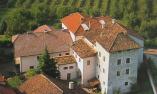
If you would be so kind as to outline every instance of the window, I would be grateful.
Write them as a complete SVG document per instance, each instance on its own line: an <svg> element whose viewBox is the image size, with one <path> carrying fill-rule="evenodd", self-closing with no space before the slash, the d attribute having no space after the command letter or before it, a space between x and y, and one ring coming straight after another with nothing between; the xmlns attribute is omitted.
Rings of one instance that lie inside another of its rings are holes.
<svg viewBox="0 0 157 94"><path fill-rule="evenodd" d="M99 52L99 57L101 57L101 52Z"/></svg>
<svg viewBox="0 0 157 94"><path fill-rule="evenodd" d="M61 56L61 54L58 55Z"/></svg>
<svg viewBox="0 0 157 94"><path fill-rule="evenodd" d="M81 58L79 58L79 63L81 60Z"/></svg>
<svg viewBox="0 0 157 94"><path fill-rule="evenodd" d="M121 59L118 59L117 61L117 65L120 65L121 63Z"/></svg>
<svg viewBox="0 0 157 94"><path fill-rule="evenodd" d="M129 85L128 84L128 82L125 82L125 86Z"/></svg>
<svg viewBox="0 0 157 94"><path fill-rule="evenodd" d="M30 69L34 69L34 66L30 66Z"/></svg>
<svg viewBox="0 0 157 94"><path fill-rule="evenodd" d="M87 65L90 65L90 60L87 60Z"/></svg>
<svg viewBox="0 0 157 94"><path fill-rule="evenodd" d="M99 79L99 74L97 78Z"/></svg>
<svg viewBox="0 0 157 94"><path fill-rule="evenodd" d="M126 74L129 74L129 69L126 69Z"/></svg>
<svg viewBox="0 0 157 94"><path fill-rule="evenodd" d="M73 66L70 66L69 69L73 69Z"/></svg>
<svg viewBox="0 0 157 94"><path fill-rule="evenodd" d="M120 76L120 71L117 71L117 76Z"/></svg>
<svg viewBox="0 0 157 94"><path fill-rule="evenodd" d="M103 58L103 59L105 63L105 55Z"/></svg>
<svg viewBox="0 0 157 94"><path fill-rule="evenodd" d="M103 81L104 86L105 85L105 81Z"/></svg>
<svg viewBox="0 0 157 94"><path fill-rule="evenodd" d="M105 73L105 69L103 67L103 73Z"/></svg>
<svg viewBox="0 0 157 94"><path fill-rule="evenodd" d="M65 53L65 55L69 55L69 53Z"/></svg>
<svg viewBox="0 0 157 94"><path fill-rule="evenodd" d="M64 67L64 70L68 69L68 67Z"/></svg>
<svg viewBox="0 0 157 94"><path fill-rule="evenodd" d="M126 63L130 63L130 58L127 58L126 61Z"/></svg>
<svg viewBox="0 0 157 94"><path fill-rule="evenodd" d="M40 56L37 56L37 60L39 60Z"/></svg>

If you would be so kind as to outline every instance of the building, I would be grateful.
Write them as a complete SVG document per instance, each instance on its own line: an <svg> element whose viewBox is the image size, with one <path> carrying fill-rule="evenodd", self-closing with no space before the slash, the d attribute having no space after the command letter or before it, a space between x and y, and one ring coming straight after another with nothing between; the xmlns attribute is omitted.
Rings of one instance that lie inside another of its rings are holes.
<svg viewBox="0 0 157 94"><path fill-rule="evenodd" d="M157 49L148 49L144 51L144 53L147 59L150 59L148 58L152 59L156 66L157 66Z"/></svg>
<svg viewBox="0 0 157 94"><path fill-rule="evenodd" d="M19 87L19 91L23 94L87 94L84 90L79 87L75 86L73 89L69 88L69 86L68 82L61 80L57 80L55 79L42 74L38 74L40 75L37 75L31 78L26 81Z"/></svg>
<svg viewBox="0 0 157 94"><path fill-rule="evenodd" d="M78 67L81 73L82 84L86 86L90 86L88 82L93 78L96 77L100 82L100 86L102 93L102 94L106 93L107 94L113 94L114 91L119 90L123 93L127 92L129 91L132 84L136 83L137 79L137 75L138 67L143 60L143 46L144 48L143 38L136 33L132 30L127 28L119 23L114 19L108 16L95 17L91 17L82 15L79 13L73 13L61 19L63 29L68 29L74 42L71 48L72 48L74 54L73 54L76 59Z"/></svg>
<svg viewBox="0 0 157 94"><path fill-rule="evenodd" d="M56 60L58 68L61 74L61 79L66 80L72 79L76 79L76 78L80 80L80 84L85 87L90 87L90 83L95 82L100 87L102 94L106 93L107 94L113 94L113 92L119 90L123 93L130 91L130 87L137 81L137 73L139 65L143 62L143 51L144 43L142 37L132 30L124 26L114 19L108 16L92 17L83 15L77 12L69 15L61 19L62 25L62 30L54 31L47 31L43 30L43 32L38 32L28 33L20 35L13 36L13 41L15 52L15 62L20 65L21 72L24 72L31 68L35 68L38 64L37 58L41 54L43 49L47 47L50 55Z"/></svg>

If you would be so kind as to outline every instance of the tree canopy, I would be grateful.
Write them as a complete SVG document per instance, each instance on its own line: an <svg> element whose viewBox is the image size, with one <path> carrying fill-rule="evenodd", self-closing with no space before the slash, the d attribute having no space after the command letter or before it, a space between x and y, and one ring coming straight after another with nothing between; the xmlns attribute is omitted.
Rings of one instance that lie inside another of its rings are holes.
<svg viewBox="0 0 157 94"><path fill-rule="evenodd" d="M56 63L55 60L53 58L51 59L47 49L46 47L45 49L41 56L40 55L38 60L39 62L38 69L39 71L51 76L55 78L60 78L60 73L58 69L57 68L57 64L56 66L57 61Z"/></svg>

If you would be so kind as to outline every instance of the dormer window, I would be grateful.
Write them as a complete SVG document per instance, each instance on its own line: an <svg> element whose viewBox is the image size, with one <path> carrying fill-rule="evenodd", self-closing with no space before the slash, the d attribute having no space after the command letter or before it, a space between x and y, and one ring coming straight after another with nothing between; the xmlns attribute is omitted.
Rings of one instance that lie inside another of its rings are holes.
<svg viewBox="0 0 157 94"><path fill-rule="evenodd" d="M88 31L89 29L89 27L85 24L81 24L81 25L85 31Z"/></svg>
<svg viewBox="0 0 157 94"><path fill-rule="evenodd" d="M101 20L99 21L102 26L102 28L104 28L106 23L105 22L104 20Z"/></svg>

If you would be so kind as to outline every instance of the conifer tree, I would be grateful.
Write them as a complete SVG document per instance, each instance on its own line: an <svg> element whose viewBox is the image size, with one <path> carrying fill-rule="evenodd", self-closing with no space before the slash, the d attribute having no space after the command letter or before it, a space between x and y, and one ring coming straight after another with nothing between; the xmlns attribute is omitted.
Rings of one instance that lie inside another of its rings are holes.
<svg viewBox="0 0 157 94"><path fill-rule="evenodd" d="M56 63L54 59L52 59L54 58L50 59L50 54L49 56L48 51L46 47L42 55L38 57L40 58L38 59L39 63L38 68L39 71L44 73L55 78L60 78L60 73L57 69Z"/></svg>

